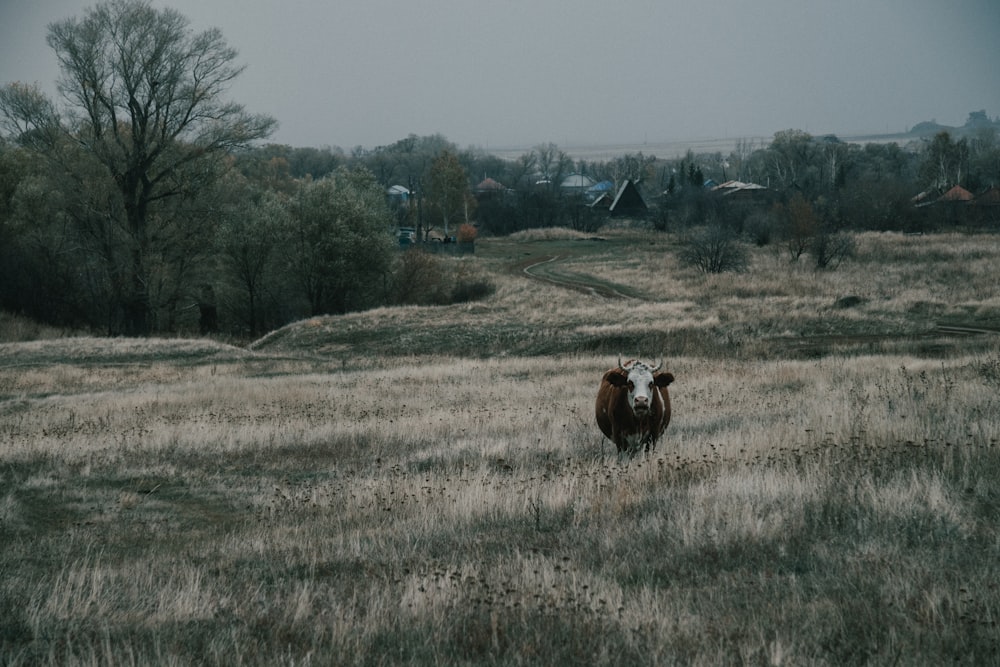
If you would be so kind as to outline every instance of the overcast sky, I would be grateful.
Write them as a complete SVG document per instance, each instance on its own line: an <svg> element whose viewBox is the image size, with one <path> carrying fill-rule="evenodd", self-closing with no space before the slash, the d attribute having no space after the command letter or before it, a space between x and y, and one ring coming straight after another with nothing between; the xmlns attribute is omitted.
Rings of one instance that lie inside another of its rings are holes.
<svg viewBox="0 0 1000 667"><path fill-rule="evenodd" d="M273 115L281 125L271 140L295 146L377 146L414 134L440 133L461 147L510 148L553 142L563 146L765 136L786 128L843 135L902 131L923 120L961 126L970 111L985 109L990 118L1000 116L1000 0L743 0L408 0L153 0L154 7L173 7L189 18L195 31L218 26L247 69L229 93L251 111ZM48 23L84 13L93 0L0 0L0 85L16 80L38 83L53 96L58 67L46 40Z"/></svg>

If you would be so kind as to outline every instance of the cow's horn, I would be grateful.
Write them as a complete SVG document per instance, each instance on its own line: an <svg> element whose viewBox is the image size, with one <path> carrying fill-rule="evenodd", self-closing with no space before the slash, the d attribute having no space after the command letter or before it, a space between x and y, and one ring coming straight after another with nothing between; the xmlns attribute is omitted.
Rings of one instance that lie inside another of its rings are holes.
<svg viewBox="0 0 1000 667"><path fill-rule="evenodd" d="M623 371L626 370L622 364L621 357L621 356L619 353L618 360L618 368Z"/></svg>
<svg viewBox="0 0 1000 667"><path fill-rule="evenodd" d="M658 372L662 368L664 363L662 357L661 359L654 369L652 369L653 374L654 373Z"/></svg>

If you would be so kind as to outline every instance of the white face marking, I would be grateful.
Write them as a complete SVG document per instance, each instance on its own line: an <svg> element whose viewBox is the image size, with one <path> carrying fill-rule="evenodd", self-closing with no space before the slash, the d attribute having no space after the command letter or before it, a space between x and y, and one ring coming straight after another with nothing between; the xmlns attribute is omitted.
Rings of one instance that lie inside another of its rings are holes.
<svg viewBox="0 0 1000 667"><path fill-rule="evenodd" d="M628 401L634 413L638 415L644 415L651 409L653 400L659 401L659 394L654 395L655 388L651 369L647 366L638 362L628 367Z"/></svg>

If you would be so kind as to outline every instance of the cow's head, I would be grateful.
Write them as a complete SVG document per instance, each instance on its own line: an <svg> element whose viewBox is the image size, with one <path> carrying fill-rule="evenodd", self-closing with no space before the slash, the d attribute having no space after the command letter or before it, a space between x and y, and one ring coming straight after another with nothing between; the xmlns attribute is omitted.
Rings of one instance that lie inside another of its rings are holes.
<svg viewBox="0 0 1000 667"><path fill-rule="evenodd" d="M662 361L654 367L639 361L632 360L623 365L619 359L618 369L608 375L608 380L612 385L627 387L627 401L635 415L641 417L647 415L652 408L652 402L658 398L655 393L654 387L664 388L674 381L674 376L668 372L659 372L663 365Z"/></svg>

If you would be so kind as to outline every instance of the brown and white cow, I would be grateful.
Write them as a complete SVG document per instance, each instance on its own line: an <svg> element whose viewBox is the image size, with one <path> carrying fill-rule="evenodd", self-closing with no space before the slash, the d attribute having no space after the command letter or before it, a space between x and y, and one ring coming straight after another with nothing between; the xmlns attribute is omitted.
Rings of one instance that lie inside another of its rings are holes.
<svg viewBox="0 0 1000 667"><path fill-rule="evenodd" d="M653 450L658 439L665 430L670 420L671 410L667 387L675 378L670 372L661 372L662 361L655 367L636 360L627 361L623 366L620 359L618 367L609 370L602 376L595 407L597 423L601 430L616 446L618 451L634 454L644 447L646 452Z"/></svg>

